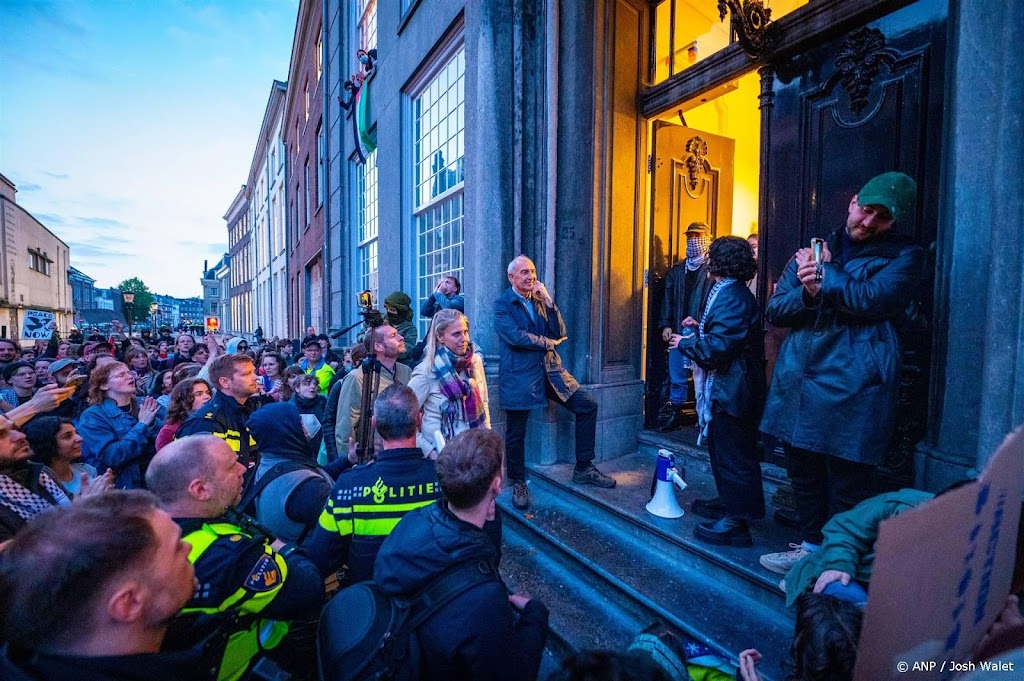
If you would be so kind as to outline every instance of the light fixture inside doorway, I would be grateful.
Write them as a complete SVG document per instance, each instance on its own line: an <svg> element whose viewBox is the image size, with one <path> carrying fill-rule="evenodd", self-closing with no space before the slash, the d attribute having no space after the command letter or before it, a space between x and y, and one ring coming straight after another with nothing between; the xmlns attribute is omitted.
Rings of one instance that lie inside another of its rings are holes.
<svg viewBox="0 0 1024 681"><path fill-rule="evenodd" d="M732 27L743 50L752 58L760 58L772 50L781 41L781 30L777 24L771 22L771 9L760 0L717 0L720 17L723 22L728 12L732 14Z"/></svg>

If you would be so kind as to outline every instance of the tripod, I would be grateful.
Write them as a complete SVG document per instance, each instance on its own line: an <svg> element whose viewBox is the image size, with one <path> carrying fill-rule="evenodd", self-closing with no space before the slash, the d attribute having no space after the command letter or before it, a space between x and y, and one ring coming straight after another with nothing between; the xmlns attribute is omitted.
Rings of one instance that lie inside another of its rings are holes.
<svg viewBox="0 0 1024 681"><path fill-rule="evenodd" d="M384 320L379 310L373 308L372 296L368 290L359 294L359 303L362 308L360 312L362 319L344 329L332 334L332 338L338 338L361 324L365 324L367 328L363 341L366 352L360 366L363 380L362 385L360 409L360 419L356 434L356 448L359 464L364 464L373 458L374 449L372 419L373 413L373 404L379 390L381 367L375 348L375 333L377 328L384 325Z"/></svg>

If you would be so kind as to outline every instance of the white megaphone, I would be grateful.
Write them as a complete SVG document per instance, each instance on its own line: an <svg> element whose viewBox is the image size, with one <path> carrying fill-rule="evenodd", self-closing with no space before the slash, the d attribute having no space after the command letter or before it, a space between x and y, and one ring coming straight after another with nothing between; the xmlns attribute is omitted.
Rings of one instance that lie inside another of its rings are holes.
<svg viewBox="0 0 1024 681"><path fill-rule="evenodd" d="M678 518L684 515L684 512L677 502L673 490L673 483L682 491L686 489L687 485L676 469L673 455L664 448L658 451L658 460L656 474L656 486L652 498L646 506L647 511L656 516L666 518Z"/></svg>

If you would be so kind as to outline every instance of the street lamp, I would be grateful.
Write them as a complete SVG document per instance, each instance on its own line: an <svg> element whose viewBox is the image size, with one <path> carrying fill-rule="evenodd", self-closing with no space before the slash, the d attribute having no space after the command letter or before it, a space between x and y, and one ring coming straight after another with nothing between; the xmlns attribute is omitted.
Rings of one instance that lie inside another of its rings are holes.
<svg viewBox="0 0 1024 681"><path fill-rule="evenodd" d="M159 307L159 305L155 302L150 305L150 315L154 335L157 331L157 322L156 318Z"/></svg>
<svg viewBox="0 0 1024 681"><path fill-rule="evenodd" d="M135 293L128 291L123 291L122 294L128 317L129 333L130 338L132 335L132 315L135 296Z"/></svg>

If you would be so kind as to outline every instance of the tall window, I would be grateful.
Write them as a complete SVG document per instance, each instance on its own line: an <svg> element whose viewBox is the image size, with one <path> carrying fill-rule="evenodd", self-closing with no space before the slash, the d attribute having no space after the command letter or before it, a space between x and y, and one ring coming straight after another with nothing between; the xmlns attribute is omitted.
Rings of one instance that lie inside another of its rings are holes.
<svg viewBox="0 0 1024 681"><path fill-rule="evenodd" d="M318 31L315 52L315 65L317 82L319 82L322 74L323 66L323 32L321 27Z"/></svg>
<svg viewBox="0 0 1024 681"><path fill-rule="evenodd" d="M318 207L323 205L326 189L326 179L327 175L326 162L326 144L325 133L322 122L318 124L317 133L317 205Z"/></svg>
<svg viewBox="0 0 1024 681"><path fill-rule="evenodd" d="M377 47L377 15L376 0L358 0L359 4L359 11L358 15L359 19L358 25L360 37L360 44L361 48L368 51Z"/></svg>
<svg viewBox="0 0 1024 681"><path fill-rule="evenodd" d="M310 161L308 155L304 164L304 197L305 225L308 229L310 223L311 209L310 176Z"/></svg>
<svg viewBox="0 0 1024 681"><path fill-rule="evenodd" d="M463 215L465 100L465 50L464 45L447 61L415 97L413 101L414 142L413 158L414 206L417 253L417 299L422 300L432 293L440 276L453 273L461 279L463 272ZM426 334L428 320L420 320L421 334Z"/></svg>
<svg viewBox="0 0 1024 681"><path fill-rule="evenodd" d="M366 159L364 165L355 168L357 194L356 198L358 234L357 246L358 284L359 291L370 290L376 302L378 295L378 196L377 173L377 151L375 150Z"/></svg>
<svg viewBox="0 0 1024 681"><path fill-rule="evenodd" d="M305 83L303 92L304 104L304 120L308 122L310 110L310 101L309 84L308 77Z"/></svg>

